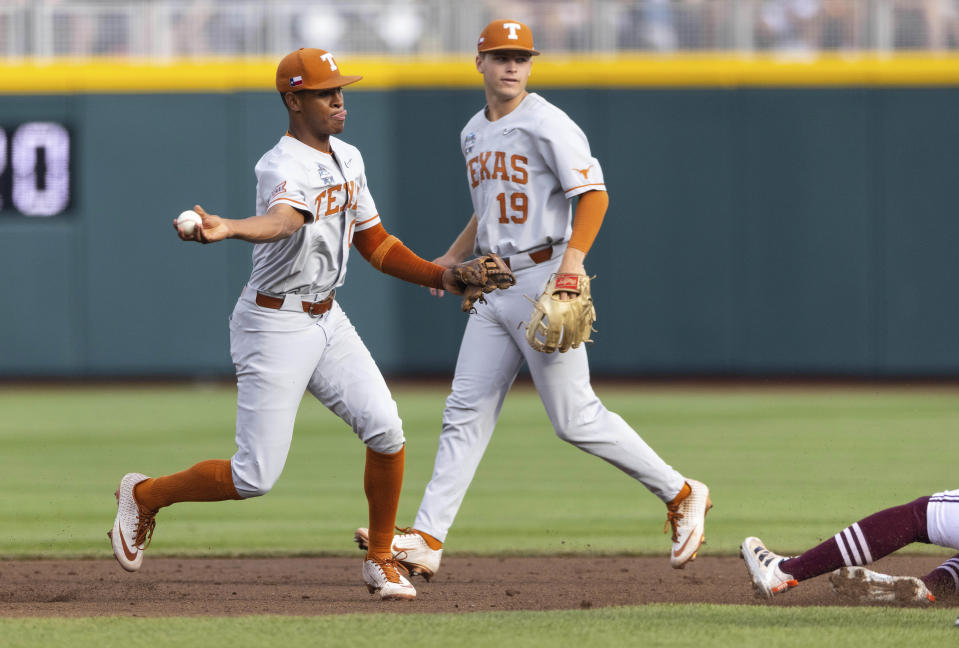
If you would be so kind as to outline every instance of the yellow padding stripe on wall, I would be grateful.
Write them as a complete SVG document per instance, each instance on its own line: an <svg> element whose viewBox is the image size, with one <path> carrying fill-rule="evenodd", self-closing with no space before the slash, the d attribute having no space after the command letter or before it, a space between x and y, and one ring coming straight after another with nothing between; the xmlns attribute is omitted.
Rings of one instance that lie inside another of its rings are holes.
<svg viewBox="0 0 959 648"><path fill-rule="evenodd" d="M544 55L535 59L530 88L624 88L665 87L928 86L959 85L959 55L922 53L889 55L866 53L857 55L827 55L811 58L717 54L695 54L664 56L632 54L605 57L599 56ZM209 59L168 63L48 60L7 60L0 64L0 93L22 94L267 91L272 90L277 60L269 59ZM365 76L350 91L408 88L481 88L471 55L425 59L376 57L344 54L337 59L345 73Z"/></svg>

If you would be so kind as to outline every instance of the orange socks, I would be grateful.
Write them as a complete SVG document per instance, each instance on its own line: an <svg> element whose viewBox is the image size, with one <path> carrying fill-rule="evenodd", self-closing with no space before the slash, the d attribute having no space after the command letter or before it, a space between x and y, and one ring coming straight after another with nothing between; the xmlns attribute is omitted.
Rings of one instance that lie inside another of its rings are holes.
<svg viewBox="0 0 959 648"><path fill-rule="evenodd" d="M367 448L364 478L364 487L369 507L369 541L368 556L373 557L387 558L392 556L391 548L405 462L405 447L395 454L379 453Z"/></svg>
<svg viewBox="0 0 959 648"><path fill-rule="evenodd" d="M134 496L141 509L154 512L163 507L179 502L218 501L241 498L234 487L231 468L229 460L208 460L199 463L184 471L163 477L146 479L134 488ZM405 460L405 447L395 454L378 453L367 448L366 466L364 476L364 488L369 504L369 531L370 541L368 555L390 557L395 522L402 483ZM427 537L428 545L439 541Z"/></svg>
<svg viewBox="0 0 959 648"><path fill-rule="evenodd" d="M675 510L684 499L689 496L691 492L691 488L688 483L684 483L684 485L679 493L671 502L667 503L667 508L671 510Z"/></svg>
<svg viewBox="0 0 959 648"><path fill-rule="evenodd" d="M184 471L163 477L148 479L136 485L134 489L134 496L139 506L146 511L154 511L177 502L194 502L219 501L233 499L241 499L233 484L230 460L207 460L199 463Z"/></svg>

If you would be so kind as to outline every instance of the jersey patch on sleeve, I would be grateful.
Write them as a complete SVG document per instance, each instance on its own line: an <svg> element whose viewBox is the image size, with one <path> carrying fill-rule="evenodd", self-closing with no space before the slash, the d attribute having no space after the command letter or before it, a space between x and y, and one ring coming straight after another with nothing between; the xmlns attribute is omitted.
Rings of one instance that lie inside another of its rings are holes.
<svg viewBox="0 0 959 648"><path fill-rule="evenodd" d="M285 180L280 183L273 189L267 202L269 203L281 193L285 193L286 189L286 182Z"/></svg>
<svg viewBox="0 0 959 648"><path fill-rule="evenodd" d="M573 170L581 174L584 180L589 180L589 173L593 166L591 163L590 165L585 168L580 169L578 168L573 168Z"/></svg>

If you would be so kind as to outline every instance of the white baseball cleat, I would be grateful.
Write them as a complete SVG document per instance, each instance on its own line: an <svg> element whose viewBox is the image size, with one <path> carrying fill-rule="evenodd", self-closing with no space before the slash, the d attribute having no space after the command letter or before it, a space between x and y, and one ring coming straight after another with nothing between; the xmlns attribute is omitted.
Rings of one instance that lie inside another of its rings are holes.
<svg viewBox="0 0 959 648"><path fill-rule="evenodd" d="M708 488L705 484L688 478L686 482L691 488L690 494L674 507L667 506L667 527L672 526L672 548L670 556L670 560L672 568L683 569L687 563L695 559L698 551L705 538L704 532L705 516L712 506Z"/></svg>
<svg viewBox="0 0 959 648"><path fill-rule="evenodd" d="M400 572L400 566L396 560L391 558L384 560L373 558L367 558L363 564L363 578L371 594L377 594L381 600L413 600L416 596L416 590L412 585Z"/></svg>
<svg viewBox="0 0 959 648"><path fill-rule="evenodd" d="M919 577L895 576L880 573L858 566L841 568L832 573L829 578L833 591L847 598L862 602L869 602L926 604L935 602L935 597Z"/></svg>
<svg viewBox="0 0 959 648"><path fill-rule="evenodd" d="M407 570L411 577L421 575L428 582L439 569L443 549L435 550L430 548L423 537L410 528L401 528L397 527L398 535L394 535L391 548L394 558ZM354 540L360 549L366 551L369 546L369 536L367 528L358 528L354 534Z"/></svg>
<svg viewBox="0 0 959 648"><path fill-rule="evenodd" d="M133 490L136 485L149 478L141 473L128 473L123 477L115 494L117 501L118 509L113 528L108 534L111 540L114 555L123 569L133 572L140 568L143 558L143 552L149 544L155 527L155 519L153 514L145 513L140 509L134 498Z"/></svg>
<svg viewBox="0 0 959 648"><path fill-rule="evenodd" d="M790 588L798 586L798 581L781 570L778 566L788 558L776 554L766 549L761 540L755 537L748 537L743 542L740 549L740 554L744 561L757 594L770 599L776 594L783 592Z"/></svg>

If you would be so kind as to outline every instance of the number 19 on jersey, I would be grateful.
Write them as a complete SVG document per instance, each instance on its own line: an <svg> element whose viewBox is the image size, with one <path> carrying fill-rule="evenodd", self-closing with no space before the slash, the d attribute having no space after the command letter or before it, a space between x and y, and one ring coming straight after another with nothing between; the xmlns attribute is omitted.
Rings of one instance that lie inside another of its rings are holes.
<svg viewBox="0 0 959 648"><path fill-rule="evenodd" d="M527 220L528 214L528 198L526 194L522 192L515 192L509 194L501 193L496 196L500 209L499 223L512 223L522 224Z"/></svg>

